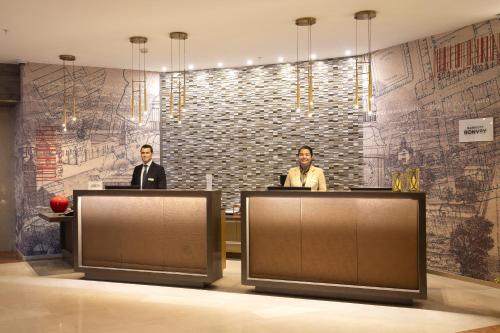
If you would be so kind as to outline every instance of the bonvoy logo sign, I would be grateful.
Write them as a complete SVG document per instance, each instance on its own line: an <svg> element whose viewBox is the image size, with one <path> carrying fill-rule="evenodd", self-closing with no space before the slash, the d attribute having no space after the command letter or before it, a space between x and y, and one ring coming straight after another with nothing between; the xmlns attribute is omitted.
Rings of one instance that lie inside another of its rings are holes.
<svg viewBox="0 0 500 333"><path fill-rule="evenodd" d="M482 126L470 126L466 127L464 131L464 135L477 134L485 133L488 131Z"/></svg>
<svg viewBox="0 0 500 333"><path fill-rule="evenodd" d="M459 142L468 142L489 141L493 141L494 136L493 133L493 116L488 118L480 118L463 120L459 120Z"/></svg>

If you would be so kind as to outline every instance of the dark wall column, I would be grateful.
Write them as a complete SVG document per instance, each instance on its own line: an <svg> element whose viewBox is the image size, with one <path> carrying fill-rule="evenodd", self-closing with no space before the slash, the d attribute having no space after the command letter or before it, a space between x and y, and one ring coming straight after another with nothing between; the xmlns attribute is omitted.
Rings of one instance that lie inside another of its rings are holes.
<svg viewBox="0 0 500 333"><path fill-rule="evenodd" d="M20 99L20 91L19 86L20 78L18 65L6 64L0 64L0 164L0 251L10 251L14 250L15 238L15 205L14 184L15 162L14 150L15 138L15 118L17 105Z"/></svg>
<svg viewBox="0 0 500 333"><path fill-rule="evenodd" d="M15 64L0 64L0 105L16 105L20 100L20 69L19 65Z"/></svg>

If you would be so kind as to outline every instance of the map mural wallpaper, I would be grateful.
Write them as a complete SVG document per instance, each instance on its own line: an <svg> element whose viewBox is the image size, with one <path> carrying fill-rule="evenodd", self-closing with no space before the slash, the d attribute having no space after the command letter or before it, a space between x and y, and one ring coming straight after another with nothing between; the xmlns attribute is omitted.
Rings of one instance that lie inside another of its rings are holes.
<svg viewBox="0 0 500 333"><path fill-rule="evenodd" d="M392 172L419 166L421 173L421 189L427 193L427 252L428 268L486 280L500 278L500 19L493 19L455 30L377 51L373 55L375 97L373 114L367 115L364 110L354 111L350 107L354 98L352 60L347 58L317 61L315 68L326 66L319 75L322 108L321 123L308 128L319 135L314 144L324 148L319 160L329 168L329 158L334 156L337 160L352 153L363 158L362 163L355 162L354 169L339 169L330 185L337 190L352 182L370 187L390 186ZM166 74L148 73L149 110L143 127L130 120L130 70L77 67L74 73L58 65L28 63L22 67L22 100L16 119L16 162L17 248L26 257L60 252L58 225L46 223L37 217L40 207L46 207L52 195L61 194L71 197L73 189L86 189L88 180L101 180L106 183L125 184L129 182L133 166L139 163L140 144L151 143L155 150L155 160L165 162L168 188L197 186L203 188L204 165L197 167L197 185L181 179L175 163L186 162L190 155L172 156L171 152L185 152L190 144L202 154L208 151L194 146L193 142L203 142L202 126L209 124L214 156L220 148L239 159L214 159L212 167L217 187L217 170L228 170L229 177L241 163L247 169L257 160L279 167L278 174L293 162L293 151L285 152L272 149L249 150L252 160L241 159L233 145L286 147L299 144L284 128L301 126L301 121L285 114L289 109L293 88L282 87L281 78L287 80L291 73L281 71L283 65L270 65L261 69L269 74L276 89L266 94L263 82L243 82L253 68L231 69L235 86L228 86L216 71L196 71L190 74L189 96L202 96L194 101L184 118L188 127L178 126L159 112L167 101L160 102L161 80L169 80ZM458 120L493 117L494 141L459 143ZM78 109L76 124L70 122L67 133L62 130L62 97L65 74L68 89L75 87ZM221 90L238 99L236 111L212 122L211 113L219 103L229 111L233 105L220 95ZM264 184L249 183L244 186L262 188L275 179L261 177ZM222 123L238 120L238 126L226 132ZM338 124L345 125L347 136L340 138L336 130ZM197 106L206 108L199 122L194 115ZM245 119L246 109L256 109L255 118ZM335 152L339 140L348 143L344 150ZM266 113L266 105L272 105L280 114ZM248 132L243 125L254 122L259 125ZM272 138L271 144L258 136L262 132ZM330 97L341 91L341 102ZM233 192L225 194L229 202L234 196ZM224 139L219 142L215 139L218 134ZM292 124L282 124L292 118Z"/></svg>
<svg viewBox="0 0 500 333"><path fill-rule="evenodd" d="M500 20L494 19L446 33L399 45L376 52L373 57L375 84L375 114L364 123L364 177L366 186L391 186L391 172L416 167L421 169L421 189L427 193L427 248L428 268L460 274L476 278L491 280L500 276L499 234L500 226ZM459 143L458 120L494 117L494 141Z"/></svg>
<svg viewBox="0 0 500 333"><path fill-rule="evenodd" d="M16 238L17 249L25 256L59 253L59 224L45 222L37 216L40 208L47 207L52 195L66 195L71 201L73 189L87 189L89 180L115 184L129 184L133 167L140 163L140 146L145 143L152 144L155 150L159 152L159 101L158 97L159 77L158 73L147 73L149 111L142 126L131 120L131 93L130 89L131 71L76 66L74 72L69 66L28 63L22 67L22 103L19 107L16 122L16 212ZM67 132L63 132L63 93L66 88L69 107ZM71 112L73 84L75 90L77 109L76 122L72 122Z"/></svg>

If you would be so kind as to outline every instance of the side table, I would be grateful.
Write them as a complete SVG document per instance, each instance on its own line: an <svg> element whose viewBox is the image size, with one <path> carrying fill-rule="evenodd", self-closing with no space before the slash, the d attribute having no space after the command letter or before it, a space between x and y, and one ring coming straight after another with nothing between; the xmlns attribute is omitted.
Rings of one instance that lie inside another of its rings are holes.
<svg viewBox="0 0 500 333"><path fill-rule="evenodd" d="M64 213L43 212L39 212L38 216L48 222L60 224L60 238L61 252L64 260L73 265L73 247L72 234L74 216L65 216Z"/></svg>

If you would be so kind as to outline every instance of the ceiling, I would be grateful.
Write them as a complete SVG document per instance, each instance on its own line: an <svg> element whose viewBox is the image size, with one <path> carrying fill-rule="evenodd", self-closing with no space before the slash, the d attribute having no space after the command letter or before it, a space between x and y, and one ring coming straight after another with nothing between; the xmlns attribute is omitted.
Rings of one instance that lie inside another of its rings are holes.
<svg viewBox="0 0 500 333"><path fill-rule="evenodd" d="M424 37L449 31L495 17L500 11L500 0L358 0L184 0L180 1L162 0L124 0L120 1L104 0L0 0L0 63L34 62L59 64L58 54L72 54L76 56L78 65L118 68L131 68L131 45L128 40L129 36L142 35L149 38L146 68L152 71L170 70L170 46L169 31L185 31L190 35L186 43L187 63L195 65L195 69L214 68L221 61L225 67L236 67L245 66L248 59L252 59L254 65L276 63L279 56L285 57L285 62L296 60L296 33L295 18L312 15L318 19L312 30L312 50L320 59L345 56L346 49L354 50L355 22L353 16L356 11L370 9L377 10L377 16L372 22L372 49L379 49ZM365 46L366 23L362 21L359 25L359 51L367 50ZM300 55L303 60L307 57L305 27L301 31Z"/></svg>

